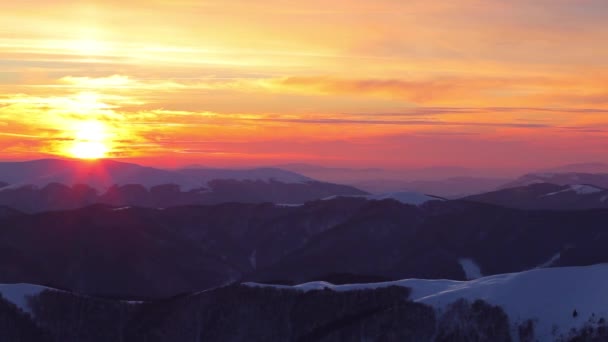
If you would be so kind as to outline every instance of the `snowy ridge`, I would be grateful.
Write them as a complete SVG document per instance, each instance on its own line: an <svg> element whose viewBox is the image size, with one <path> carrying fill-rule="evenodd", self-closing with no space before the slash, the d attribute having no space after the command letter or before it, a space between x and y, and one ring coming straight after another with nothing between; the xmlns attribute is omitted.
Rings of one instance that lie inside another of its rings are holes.
<svg viewBox="0 0 608 342"><path fill-rule="evenodd" d="M573 185L571 185L566 189L555 192L549 193L543 196L551 196L567 192L573 192L579 195L585 195L592 194L604 191L605 190L591 185L577 184Z"/></svg>
<svg viewBox="0 0 608 342"><path fill-rule="evenodd" d="M608 297L605 292L608 287L608 263L591 266L536 269L518 273L495 275L467 281L410 279L390 282L365 284L335 285L324 282L314 282L293 286L266 285L254 283L245 283L246 286L261 287L272 287L305 291L319 290L327 288L336 291L344 291L381 288L391 286L404 286L412 289L411 300L434 306L438 312L442 312L450 304L461 298L472 300L481 299L491 304L501 306L509 317L512 325L512 336L517 337L516 330L519 324L529 319L536 320L535 333L539 341L552 341L561 335L566 335L572 328L580 328L593 317L608 319ZM576 318L572 314L575 309L579 313Z"/></svg>

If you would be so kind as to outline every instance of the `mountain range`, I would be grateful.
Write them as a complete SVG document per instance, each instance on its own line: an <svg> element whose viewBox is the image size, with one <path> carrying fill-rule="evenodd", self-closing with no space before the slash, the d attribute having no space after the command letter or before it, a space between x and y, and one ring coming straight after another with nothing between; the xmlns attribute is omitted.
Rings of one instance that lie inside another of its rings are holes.
<svg viewBox="0 0 608 342"><path fill-rule="evenodd" d="M289 171L273 168L241 169L186 168L175 170L153 168L139 165L111 160L95 160L91 161L52 159L44 159L35 161L19 162L0 162L0 180L12 187L19 187L27 185L42 187L52 183L58 183L70 186L78 184L85 184L99 191L103 191L112 186L119 186L131 184L139 184L147 188L159 185L172 184L179 186L184 191L198 190L207 186L208 182L219 179L229 179L237 181L249 180L254 181L273 181L287 183L305 183L313 180L312 179Z"/></svg>
<svg viewBox="0 0 608 342"><path fill-rule="evenodd" d="M397 170L389 170L377 168L365 168L361 169L338 167L327 167L305 164L285 164L278 167L305 175L316 179L350 185L371 193L380 193L400 191L427 193L443 197L454 198L493 190L511 180L510 176L515 173L507 172L496 175L497 170L476 170L460 167L441 166L421 168L412 168Z"/></svg>
<svg viewBox="0 0 608 342"><path fill-rule="evenodd" d="M295 172L320 180L350 185L371 193L380 193L401 191L425 193L448 198L458 198L496 190L502 188L511 188L541 182L563 185L572 184L593 184L605 187L608 182L606 175L608 175L608 164L595 162L597 163L586 163L570 164L537 170L533 172L517 178L521 171L516 170L478 169L444 166L420 168L411 168L399 170L388 170L377 168L367 168L361 169L337 167L327 167L305 164L288 164L277 166L283 169ZM576 180L576 176L582 177Z"/></svg>
<svg viewBox="0 0 608 342"><path fill-rule="evenodd" d="M398 191L371 194L348 185L322 182L290 171L273 168L239 170L209 169L196 166L175 170L164 170L107 160L92 162L44 160L20 163L0 163L0 273L0 340L12 341L331 341L605 341L608 337L608 312L601 294L608 278L608 227L608 173L542 172L529 174L497 185L490 191L455 199L428 193ZM453 178L454 184L466 185L469 178Z"/></svg>
<svg viewBox="0 0 608 342"><path fill-rule="evenodd" d="M201 169L189 168L177 170L164 170L108 160L102 160L90 162L48 159L29 162L11 163L0 163L0 205L28 212L74 209L94 204L105 204L115 206L135 206L159 208L183 205L195 205L231 202L254 203L268 202L292 204L299 204L309 201L334 196L351 196L364 195L368 193L349 186L320 182L298 174L280 169L266 168L236 170L222 169Z"/></svg>
<svg viewBox="0 0 608 342"><path fill-rule="evenodd" d="M608 189L608 174L573 172L569 170L601 170L604 164L598 163L568 165L554 169L570 171L565 173L553 172L530 173L513 180L505 178L490 178L475 176L453 176L460 174L475 174L472 170L451 167L389 171L378 169L325 168L303 164L289 164L284 167L305 172L307 176L288 170L276 168L232 169L205 168L195 165L179 169L161 169L110 160L89 161L46 159L27 162L0 162L0 204L28 212L74 209L97 203L120 206L164 207L223 203L228 202L301 204L309 201L335 196L362 196L370 193L380 196L387 193L412 192L453 199L490 192L501 189L516 188L539 183L562 185L588 184ZM446 178L433 178L439 175L453 175ZM312 175L320 176L323 181L309 177ZM399 178L392 179L382 178L388 175Z"/></svg>

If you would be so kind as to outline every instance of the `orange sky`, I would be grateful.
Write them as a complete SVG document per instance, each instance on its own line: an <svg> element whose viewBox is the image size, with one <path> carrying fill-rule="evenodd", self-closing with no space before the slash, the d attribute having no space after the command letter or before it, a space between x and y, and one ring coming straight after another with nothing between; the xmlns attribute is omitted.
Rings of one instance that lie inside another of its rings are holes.
<svg viewBox="0 0 608 342"><path fill-rule="evenodd" d="M264 165L297 162L347 166L400 168L409 166L452 165L476 167L538 167L575 162L608 161L608 51L607 0L446 0L442 1L402 0L349 1L143 0L115 1L19 0L0 3L0 147L2 160L21 160L73 154L75 145L104 143L110 156L159 165L200 164L214 166ZM104 130L93 137L81 128L94 122Z"/></svg>

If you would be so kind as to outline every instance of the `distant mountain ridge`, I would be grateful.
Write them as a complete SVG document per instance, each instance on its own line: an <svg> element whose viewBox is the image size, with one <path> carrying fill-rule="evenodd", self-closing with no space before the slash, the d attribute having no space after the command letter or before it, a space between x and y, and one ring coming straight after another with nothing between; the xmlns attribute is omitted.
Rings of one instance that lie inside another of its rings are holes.
<svg viewBox="0 0 608 342"><path fill-rule="evenodd" d="M419 192L439 196L453 198L494 190L511 179L506 177L490 176L493 172L450 166L439 166L415 168L408 168L397 170L392 170L377 168L361 168L327 167L305 164L284 164L277 167L303 174L316 179L350 185L371 193L404 192Z"/></svg>
<svg viewBox="0 0 608 342"><path fill-rule="evenodd" d="M383 179L354 182L350 184L358 188L369 192L376 193L400 191L409 191L420 192L448 198L457 198L469 195L481 193L494 190L509 181L509 179L497 178L467 177L454 177L450 178L433 180L414 180L410 181L396 180L383 180Z"/></svg>
<svg viewBox="0 0 608 342"><path fill-rule="evenodd" d="M559 185L568 185L585 184L597 186L603 188L608 188L608 173L593 173L571 172L560 173L558 172L544 172L542 173L532 173L526 174L516 179L501 186L500 189L512 188L531 185L538 183L547 183Z"/></svg>
<svg viewBox="0 0 608 342"><path fill-rule="evenodd" d="M572 180L564 181L553 181L541 175L558 174L608 174L608 164L599 162L569 164L553 167L540 169L518 178L524 171L517 169L480 169L449 166L432 166L428 167L396 169L392 170L372 167L366 168L326 167L307 164L285 164L278 167L321 180L350 185L371 193L378 193L408 191L419 192L449 198L456 198L478 194L499 189L527 185L533 182L545 182L563 185L568 184L594 184L593 182ZM603 181L601 185L607 182Z"/></svg>
<svg viewBox="0 0 608 342"><path fill-rule="evenodd" d="M267 182L272 180L285 183L303 183L315 180L290 171L273 168L237 169L189 168L174 170L167 170L110 160L83 161L79 160L46 159L23 162L0 162L0 182L11 187L18 187L28 185L43 187L52 183L64 184L68 186L83 184L87 185L100 191L104 191L115 185L139 184L147 188L159 185L170 184L178 185L184 191L199 189L206 186L209 181L221 179L263 181Z"/></svg>
<svg viewBox="0 0 608 342"><path fill-rule="evenodd" d="M532 183L530 185L504 189L486 193L466 197L465 200L483 203L498 205L505 207L532 210L586 210L593 209L608 208L608 189L602 188L595 185L585 184L576 184L560 185L548 183Z"/></svg>
<svg viewBox="0 0 608 342"><path fill-rule="evenodd" d="M0 186L0 204L20 210L31 212L72 209L98 203L116 206L167 207L185 205L196 205L229 202L258 203L265 202L298 204L331 196L347 195L365 195L365 192L350 186L322 182L288 171L271 168L246 169L240 170L218 169L196 169L164 170L108 160L90 162L80 161L47 159L29 162L13 163L0 163L0 180L4 181L4 186Z"/></svg>
<svg viewBox="0 0 608 342"><path fill-rule="evenodd" d="M557 173L608 173L608 164L600 162L590 162L586 163L580 163L568 164L544 169L537 172L541 173L546 173L550 172Z"/></svg>

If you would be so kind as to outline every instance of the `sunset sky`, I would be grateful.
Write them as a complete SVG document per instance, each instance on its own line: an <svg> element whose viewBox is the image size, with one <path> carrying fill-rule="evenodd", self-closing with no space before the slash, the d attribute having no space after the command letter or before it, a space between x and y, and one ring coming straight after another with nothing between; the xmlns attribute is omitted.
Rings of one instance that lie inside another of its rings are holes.
<svg viewBox="0 0 608 342"><path fill-rule="evenodd" d="M2 160L26 160L56 156L78 156L80 149L98 148L106 156L156 165L254 166L299 162L333 166L399 168L438 165L477 167L540 167L579 162L608 162L608 0L376 0L372 1L126 0L69 1L65 0L19 0L0 3L0 148Z"/></svg>

